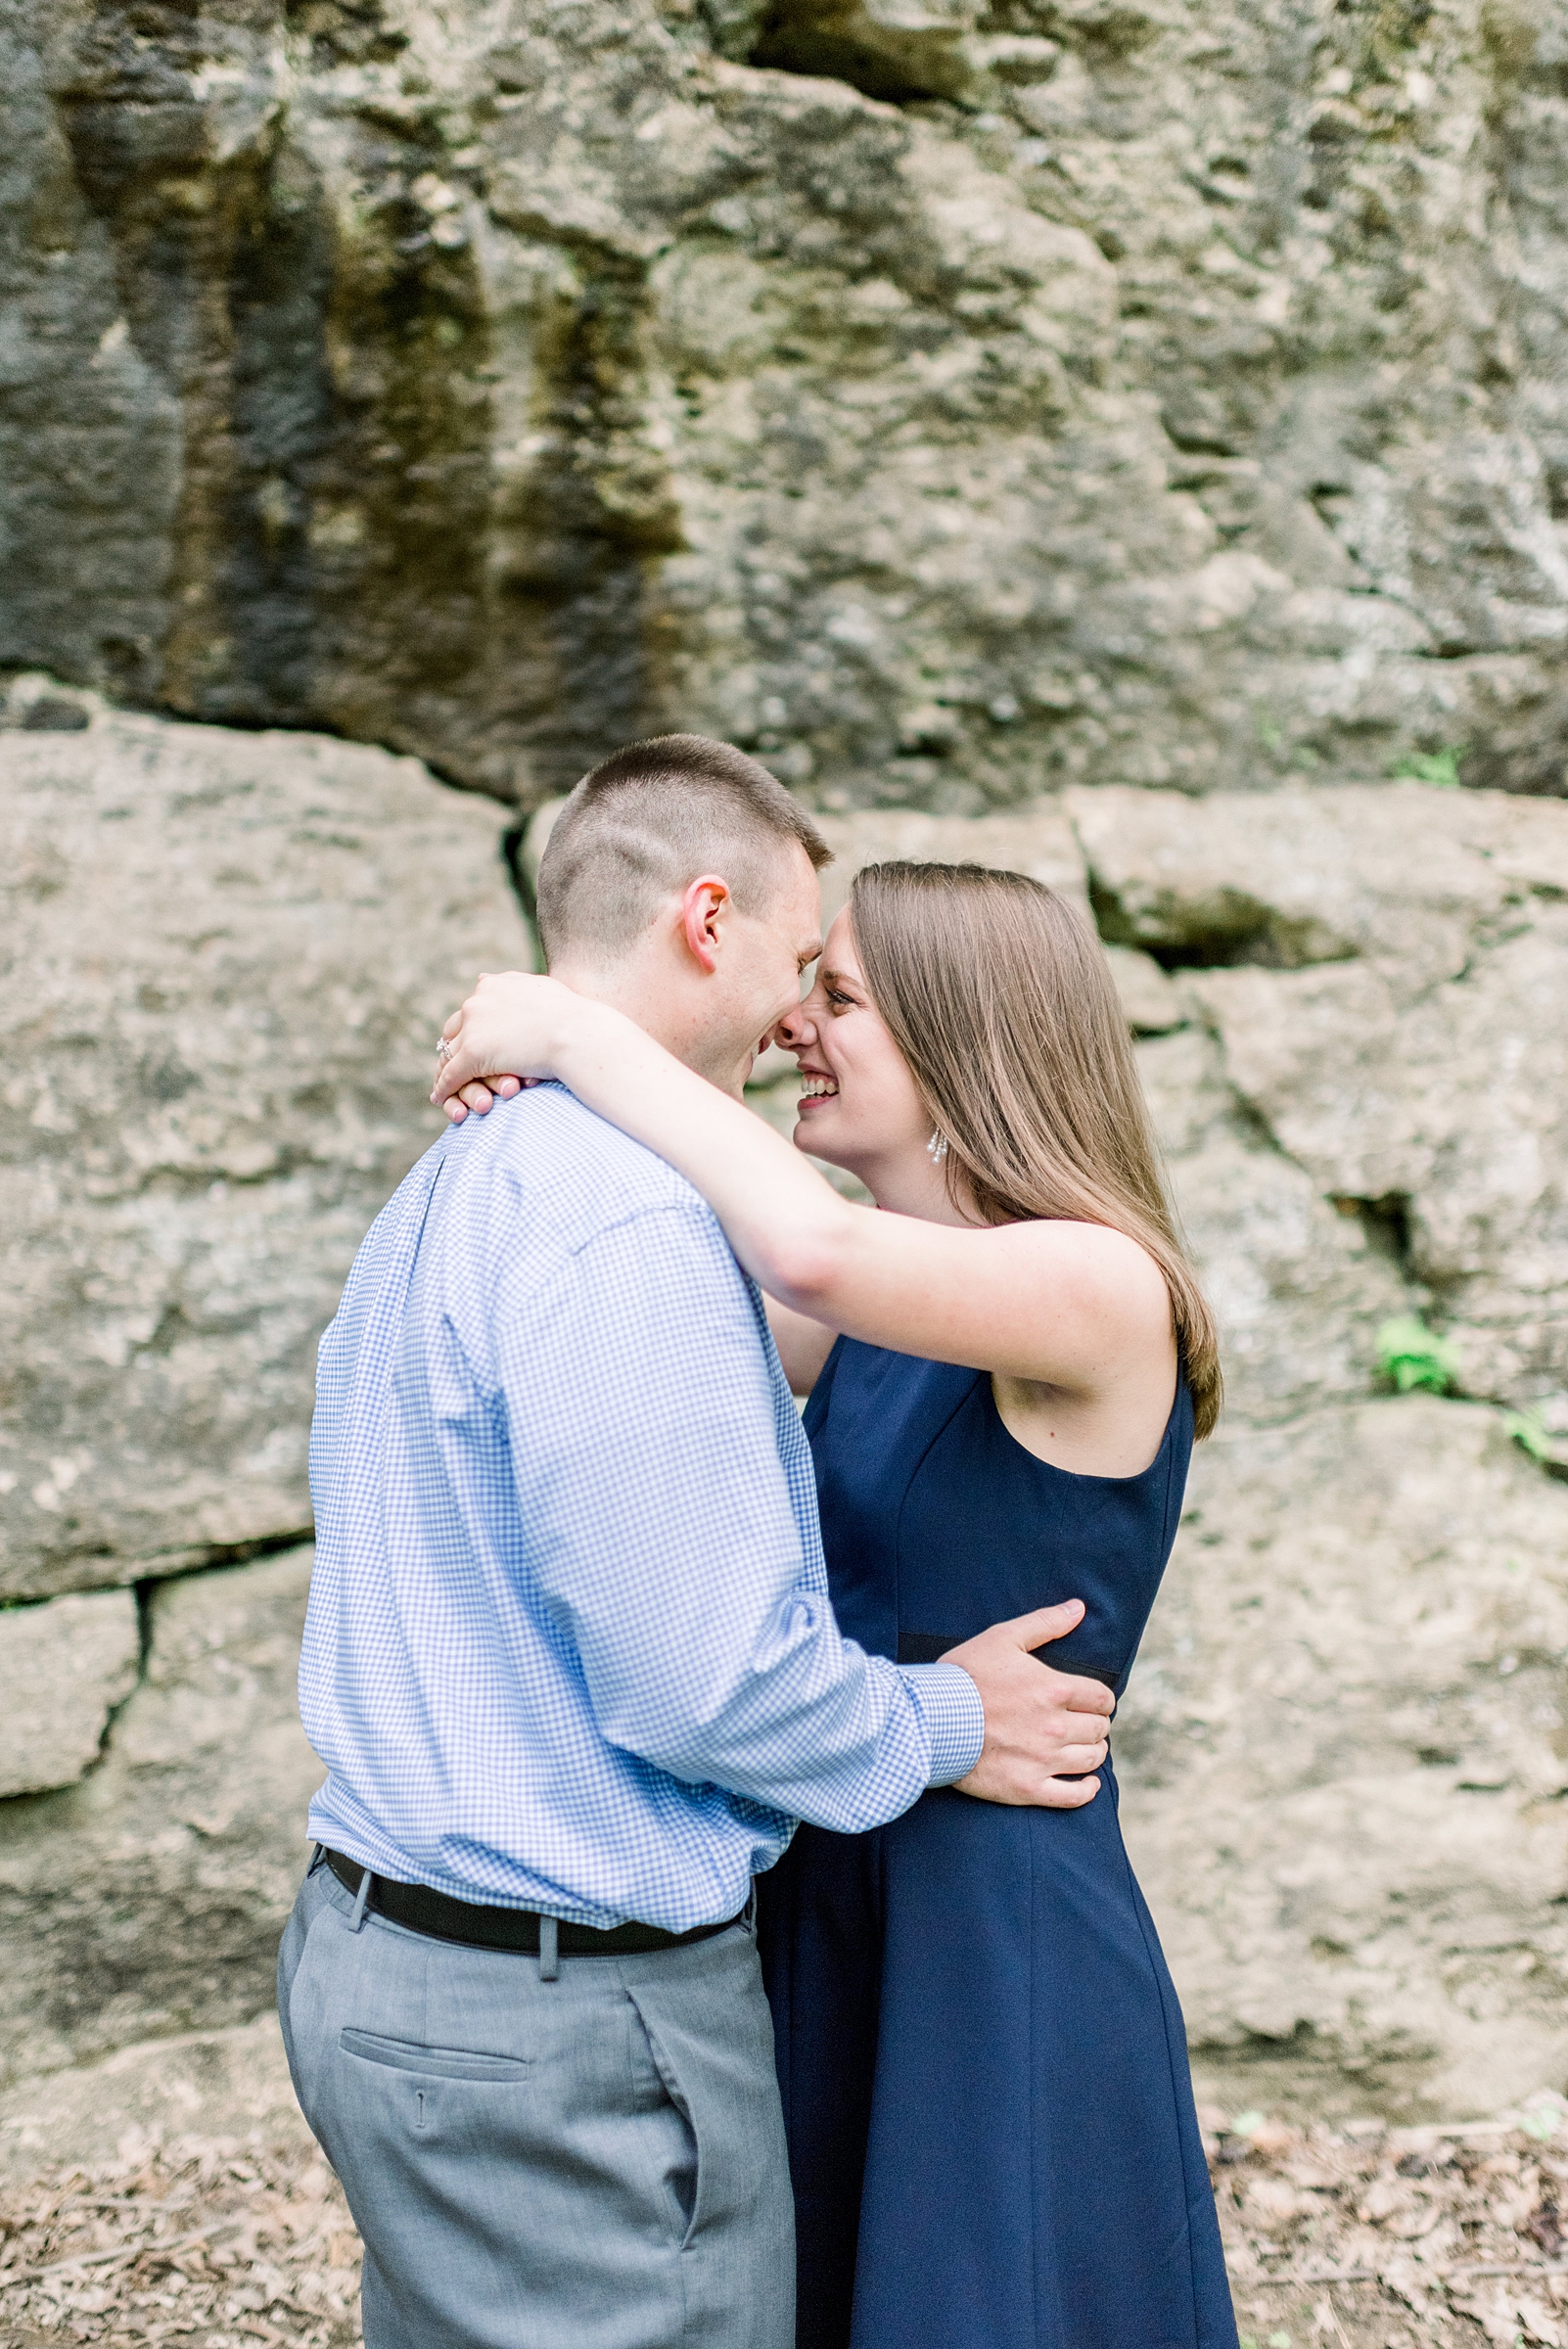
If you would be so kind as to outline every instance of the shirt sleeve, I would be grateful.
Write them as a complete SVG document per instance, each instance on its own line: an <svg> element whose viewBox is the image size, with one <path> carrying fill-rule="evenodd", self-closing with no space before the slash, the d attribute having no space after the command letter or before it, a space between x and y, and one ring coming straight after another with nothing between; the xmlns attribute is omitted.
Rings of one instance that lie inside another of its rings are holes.
<svg viewBox="0 0 1568 2349"><path fill-rule="evenodd" d="M776 1438L771 1379L746 1284L715 1220L697 1204L647 1209L596 1232L540 1291L519 1300L497 1299L492 1326L522 1528L520 1562L539 1611L578 1671L596 1724L608 1742L689 1783L710 1782L833 1830L856 1831L899 1816L928 1786L963 1775L979 1753L984 1724L978 1689L956 1666L900 1668L842 1637L825 1592L808 1574Z"/></svg>
<svg viewBox="0 0 1568 2349"><path fill-rule="evenodd" d="M931 1748L930 1785L948 1786L969 1773L978 1762L984 1742L985 1725L984 1706L976 1683L961 1667L939 1662L932 1665L900 1668L925 1720Z"/></svg>

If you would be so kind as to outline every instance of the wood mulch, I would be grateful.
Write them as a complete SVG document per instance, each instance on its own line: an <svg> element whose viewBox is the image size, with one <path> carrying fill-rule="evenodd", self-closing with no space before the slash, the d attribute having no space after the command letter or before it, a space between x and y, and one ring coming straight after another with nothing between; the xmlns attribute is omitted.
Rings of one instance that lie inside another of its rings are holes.
<svg viewBox="0 0 1568 2349"><path fill-rule="evenodd" d="M1333 2128L1205 2112L1212 2170L1245 2349L1568 2349L1568 2103L1544 2096L1519 2115L1462 2128L1388 2130L1375 2121ZM303 2349L351 2349L358 2341L358 2241L335 2178L311 2145L174 2137L124 2142L116 2161L93 2168L54 2168L0 2193L0 2349L56 2349L65 2341L136 2349L155 2343L197 2343L201 2349L250 2349L257 2341Z"/></svg>

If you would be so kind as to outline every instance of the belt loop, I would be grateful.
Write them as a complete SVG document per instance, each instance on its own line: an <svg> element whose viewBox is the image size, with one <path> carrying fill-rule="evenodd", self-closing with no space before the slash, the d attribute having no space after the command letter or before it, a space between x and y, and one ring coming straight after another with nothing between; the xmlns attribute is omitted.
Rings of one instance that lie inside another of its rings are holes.
<svg viewBox="0 0 1568 2349"><path fill-rule="evenodd" d="M306 1882L313 1874L323 1860L325 1846L317 1840L312 1846L311 1856L306 1874Z"/></svg>
<svg viewBox="0 0 1568 2349"><path fill-rule="evenodd" d="M755 1875L751 1880L747 1902L741 1919L744 1928L755 1940L757 1931L758 1890L757 1880Z"/></svg>
<svg viewBox="0 0 1568 2349"><path fill-rule="evenodd" d="M553 1916L540 1914L539 1919L539 1978L541 1982L558 1981L560 1972L558 1920Z"/></svg>
<svg viewBox="0 0 1568 2349"><path fill-rule="evenodd" d="M373 1873L367 1866L363 1871L348 1924L348 1931L357 1934L361 1928L373 1880Z"/></svg>

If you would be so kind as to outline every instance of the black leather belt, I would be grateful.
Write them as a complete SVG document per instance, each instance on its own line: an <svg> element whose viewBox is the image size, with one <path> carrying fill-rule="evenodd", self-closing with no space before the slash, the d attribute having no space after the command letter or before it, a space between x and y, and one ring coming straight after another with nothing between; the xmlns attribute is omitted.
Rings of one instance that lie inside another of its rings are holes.
<svg viewBox="0 0 1568 2349"><path fill-rule="evenodd" d="M541 1919L537 1911L462 1902L425 1886L372 1874L364 1908L406 1929L432 1938L485 1949L539 1956ZM636 1920L602 1930L561 1919L556 1927L560 1955L642 1955L687 1946L716 1935L744 1918L744 1910L735 1917L676 1934ZM324 1846L321 1856L340 1882L357 1898L366 1872L363 1865Z"/></svg>

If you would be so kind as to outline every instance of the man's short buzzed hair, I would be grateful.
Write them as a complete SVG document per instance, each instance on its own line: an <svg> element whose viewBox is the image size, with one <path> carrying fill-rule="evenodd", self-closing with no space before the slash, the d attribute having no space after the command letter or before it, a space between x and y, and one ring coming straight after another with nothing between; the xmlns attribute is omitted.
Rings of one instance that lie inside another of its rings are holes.
<svg viewBox="0 0 1568 2349"><path fill-rule="evenodd" d="M538 927L547 964L571 947L619 958L649 925L660 903L708 871L725 878L738 910L751 915L766 909L778 888L780 844L798 844L817 870L830 861L832 852L800 805L767 769L734 747L692 734L675 734L629 744L612 754L577 783L555 820L540 863L537 886Z"/></svg>

